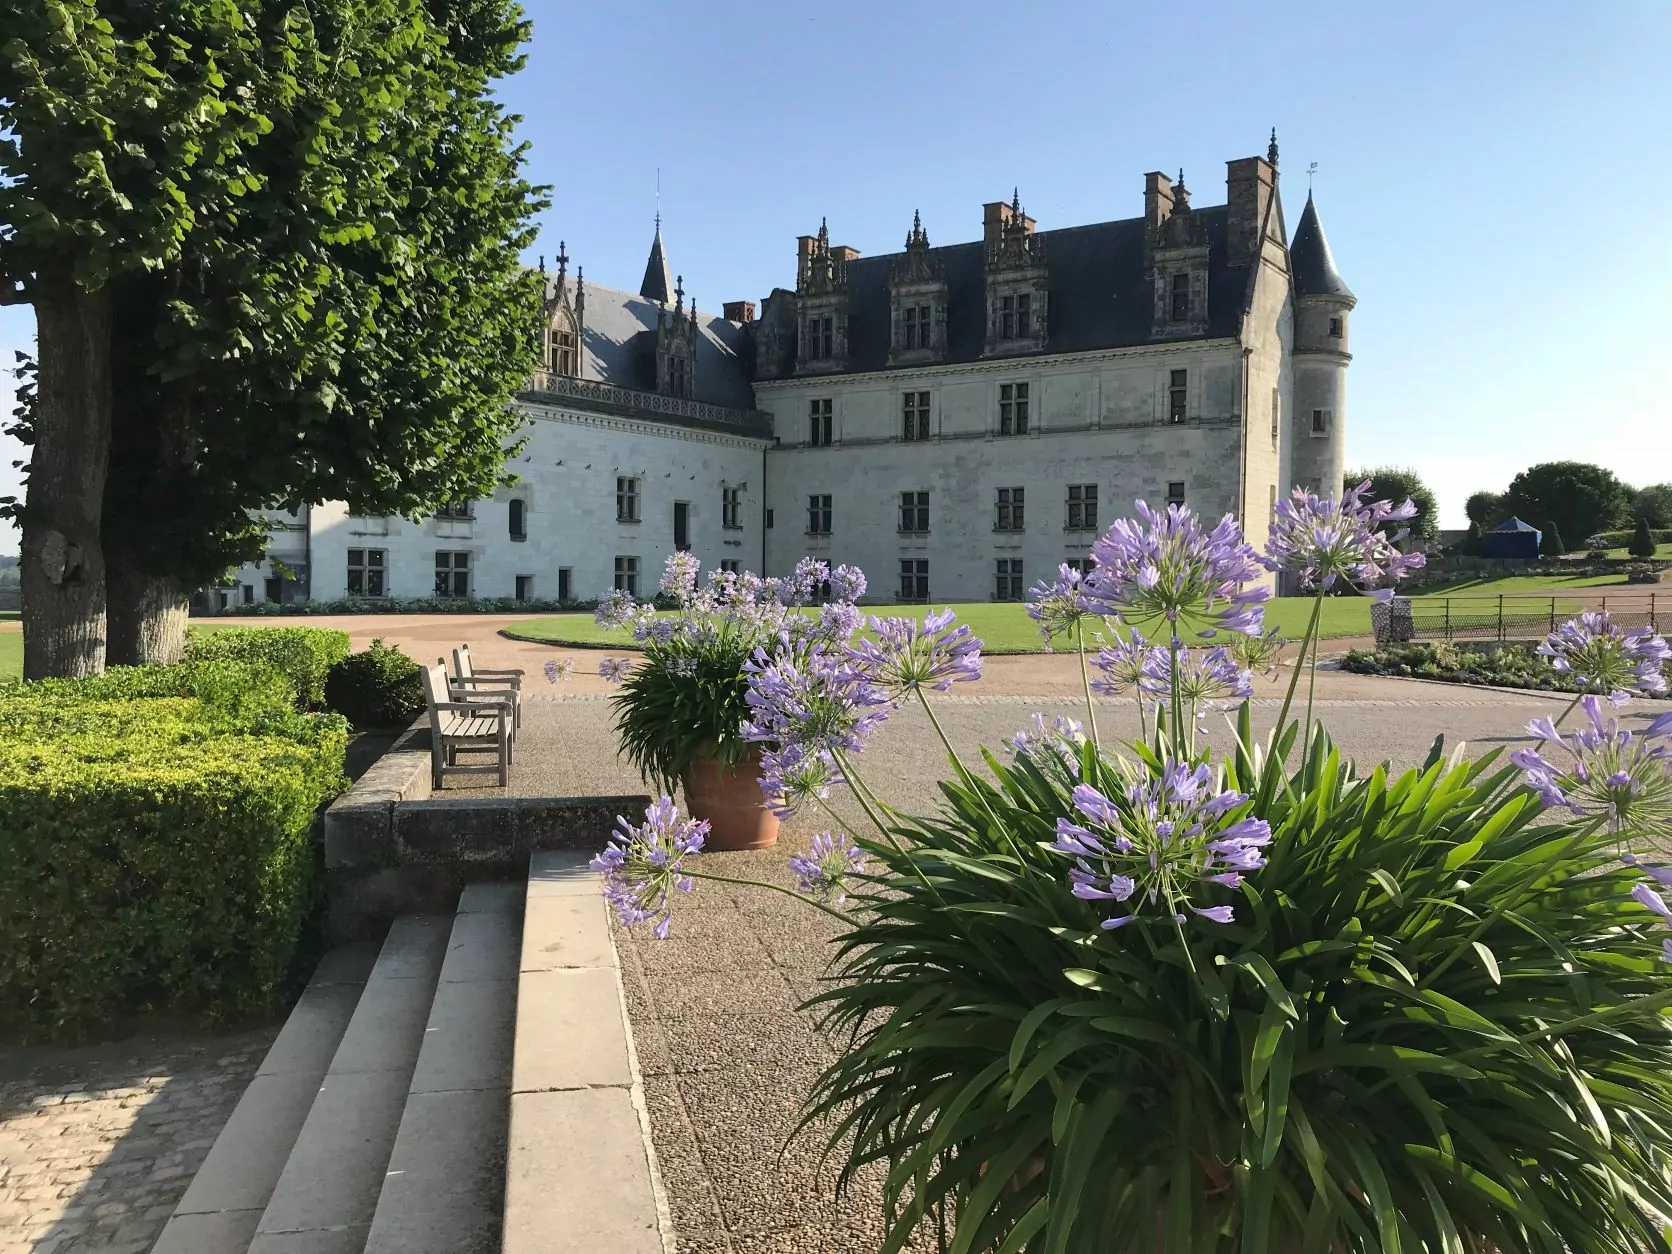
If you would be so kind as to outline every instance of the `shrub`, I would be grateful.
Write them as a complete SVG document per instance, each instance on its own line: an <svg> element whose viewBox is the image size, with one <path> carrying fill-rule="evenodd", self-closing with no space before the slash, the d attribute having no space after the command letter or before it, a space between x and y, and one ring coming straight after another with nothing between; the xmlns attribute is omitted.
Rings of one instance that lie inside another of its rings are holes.
<svg viewBox="0 0 1672 1254"><path fill-rule="evenodd" d="M1626 548L1631 544L1635 534L1635 527L1627 529L1604 532L1591 538L1599 542L1599 546L1611 549ZM1651 528L1650 535L1657 545L1672 544L1672 530L1656 529Z"/></svg>
<svg viewBox="0 0 1672 1254"><path fill-rule="evenodd" d="M1557 525L1553 522L1548 522L1542 530L1541 543L1541 554L1550 557L1560 557L1565 555L1567 550Z"/></svg>
<svg viewBox="0 0 1672 1254"><path fill-rule="evenodd" d="M289 677L265 662L212 658L169 666L113 667L97 676L71 680L54 679L27 684L18 676L0 680L0 696L27 691L36 702L48 703L139 700L172 697L194 697L211 709L241 725L247 725L259 715L294 709L298 700L295 686Z"/></svg>
<svg viewBox="0 0 1672 1254"><path fill-rule="evenodd" d="M341 788L346 726L336 715L302 715L289 708L248 709L249 730L234 729L229 708L184 695L112 700L98 695L98 687L158 690L167 685L143 670L87 682L83 693L69 689L0 696L0 1023L26 1033L67 1034L132 1014L164 1012L212 1020L235 1019L272 1008L315 894L312 825L317 811Z"/></svg>
<svg viewBox="0 0 1672 1254"><path fill-rule="evenodd" d="M389 598L373 600L359 598L279 604L271 602L231 607L224 617L272 617L387 614L471 614L556 613L595 610L597 603L595 599L533 599L520 601L512 597L490 598Z"/></svg>
<svg viewBox="0 0 1672 1254"><path fill-rule="evenodd" d="M355 728L389 727L409 723L425 706L421 667L397 646L386 646L380 637L373 640L369 648L339 661L331 669L325 682L325 701L331 709L344 715Z"/></svg>
<svg viewBox="0 0 1672 1254"><path fill-rule="evenodd" d="M189 633L188 660L226 659L265 663L285 675L295 688L299 708L316 711L325 705L325 679L332 666L349 655L350 641L347 632L312 628L228 628L206 629L194 627Z"/></svg>
<svg viewBox="0 0 1672 1254"><path fill-rule="evenodd" d="M1655 557L1656 541L1652 534L1646 517L1639 517L1627 549L1629 555L1636 558L1647 559Z"/></svg>

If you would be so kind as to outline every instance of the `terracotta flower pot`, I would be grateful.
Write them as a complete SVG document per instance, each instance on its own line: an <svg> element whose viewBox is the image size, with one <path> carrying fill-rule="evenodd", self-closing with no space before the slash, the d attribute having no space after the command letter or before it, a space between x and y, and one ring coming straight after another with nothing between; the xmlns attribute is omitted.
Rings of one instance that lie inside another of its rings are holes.
<svg viewBox="0 0 1672 1254"><path fill-rule="evenodd" d="M689 814L696 818L706 820L712 825L703 848L714 851L735 851L767 848L777 844L780 821L765 807L758 782L762 749L756 746L734 770L728 770L706 752L699 753L686 772L684 782Z"/></svg>

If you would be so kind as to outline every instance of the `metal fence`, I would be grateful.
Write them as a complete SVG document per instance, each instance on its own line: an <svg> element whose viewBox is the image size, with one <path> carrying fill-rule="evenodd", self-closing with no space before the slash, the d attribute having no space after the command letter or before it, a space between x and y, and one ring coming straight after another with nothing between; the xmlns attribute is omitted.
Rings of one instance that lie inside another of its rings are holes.
<svg viewBox="0 0 1672 1254"><path fill-rule="evenodd" d="M1650 627L1661 630L1672 623L1672 596L1652 592L1612 594L1598 597L1579 589L1567 596L1499 595L1495 597L1399 597L1372 606L1372 625L1378 644L1400 643L1418 640L1462 640L1508 642L1541 639L1583 609L1606 610L1615 624L1628 629Z"/></svg>

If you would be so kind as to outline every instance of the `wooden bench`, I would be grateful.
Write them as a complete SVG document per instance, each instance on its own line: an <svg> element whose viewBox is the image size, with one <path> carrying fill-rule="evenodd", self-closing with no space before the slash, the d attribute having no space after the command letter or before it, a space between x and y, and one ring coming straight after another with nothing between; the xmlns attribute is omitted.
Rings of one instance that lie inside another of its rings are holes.
<svg viewBox="0 0 1672 1254"><path fill-rule="evenodd" d="M496 773L501 787L508 785L509 768L514 759L514 714L511 706L503 701L465 700L449 685L444 667L439 665L423 667L425 692L429 715L432 747L432 787L442 789L445 773ZM456 757L460 749L497 750L497 763L459 763Z"/></svg>
<svg viewBox="0 0 1672 1254"><path fill-rule="evenodd" d="M512 708L514 726L521 727L521 685L524 672L519 669L478 669L474 667L468 644L462 644L452 651L453 667L452 686L474 698L479 697L508 701Z"/></svg>

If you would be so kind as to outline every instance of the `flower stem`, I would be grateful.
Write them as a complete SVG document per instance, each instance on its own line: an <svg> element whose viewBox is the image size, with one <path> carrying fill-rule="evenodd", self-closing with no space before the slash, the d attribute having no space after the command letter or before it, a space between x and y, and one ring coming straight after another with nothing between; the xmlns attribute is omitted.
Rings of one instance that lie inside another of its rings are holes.
<svg viewBox="0 0 1672 1254"><path fill-rule="evenodd" d="M1096 745L1100 745L1086 659L1083 624L1077 619L1075 625L1076 643L1082 684L1088 715L1088 726L1092 742Z"/></svg>
<svg viewBox="0 0 1672 1254"><path fill-rule="evenodd" d="M926 695L919 685L915 690L919 699L950 758L956 765L959 761L958 757L950 742Z"/></svg>
<svg viewBox="0 0 1672 1254"><path fill-rule="evenodd" d="M851 926L857 926L857 920L851 916L813 898L780 885L762 881L737 878L682 868L682 873L692 878L752 887L763 888L778 892L821 910Z"/></svg>
<svg viewBox="0 0 1672 1254"><path fill-rule="evenodd" d="M1324 591L1320 588L1315 597L1313 607L1308 626L1301 642L1301 647L1284 701L1279 713L1276 726L1280 734L1285 724L1298 686L1301 669L1305 662L1308 648L1318 628L1321 617L1321 609Z"/></svg>

